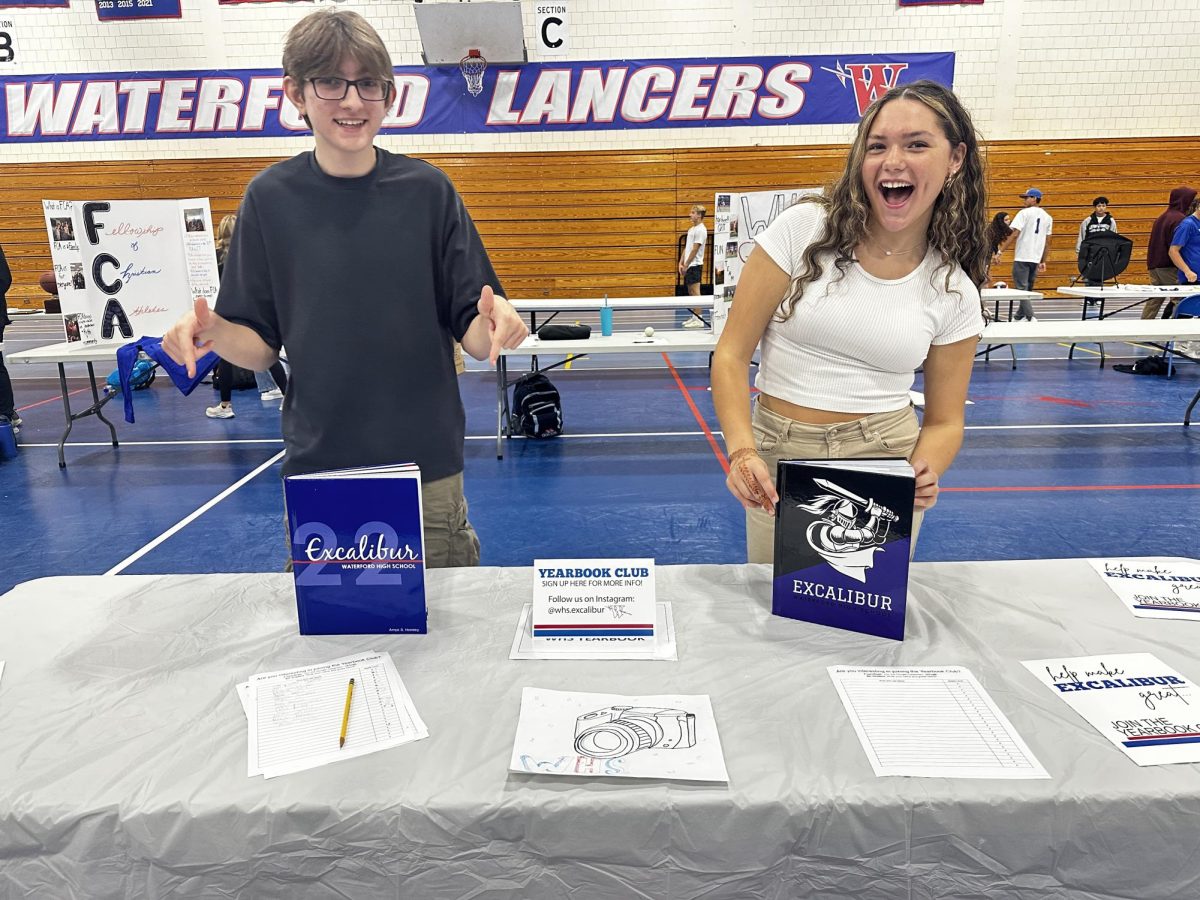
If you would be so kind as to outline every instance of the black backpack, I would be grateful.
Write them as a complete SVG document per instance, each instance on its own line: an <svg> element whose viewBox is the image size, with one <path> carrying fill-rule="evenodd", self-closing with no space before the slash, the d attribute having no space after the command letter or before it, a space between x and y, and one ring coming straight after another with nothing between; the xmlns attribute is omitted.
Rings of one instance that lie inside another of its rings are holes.
<svg viewBox="0 0 1200 900"><path fill-rule="evenodd" d="M548 438L560 435L563 431L563 424L560 393L542 372L533 372L518 378L514 385L511 421L511 431L532 438Z"/></svg>

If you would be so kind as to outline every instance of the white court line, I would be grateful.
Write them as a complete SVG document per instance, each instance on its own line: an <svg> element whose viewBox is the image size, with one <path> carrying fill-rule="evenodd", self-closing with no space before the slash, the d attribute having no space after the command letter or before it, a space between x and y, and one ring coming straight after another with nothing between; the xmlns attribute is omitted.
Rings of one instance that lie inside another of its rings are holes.
<svg viewBox="0 0 1200 900"><path fill-rule="evenodd" d="M1181 427L1182 420L1170 422L1067 424L988 425L965 426L965 430L970 431L1002 430L1077 429ZM594 438L693 437L706 435L701 431L680 431L676 432L580 433L559 434L555 439L573 439ZM495 433L488 435L467 435L465 440L495 440ZM512 435L513 439L527 440L524 435ZM714 429L711 433L723 437L723 431Z"/></svg>
<svg viewBox="0 0 1200 900"><path fill-rule="evenodd" d="M1169 422L1069 424L986 425L965 426L965 430L970 431L1005 430L1076 429L1181 427L1182 420ZM559 434L555 439L635 438L654 437L694 437L706 435L701 431L680 431L676 432L580 433ZM467 435L465 440L489 440L494 441L496 437L494 433L489 435ZM523 435L512 435L513 439L530 440ZM713 429L712 434L723 437L723 431Z"/></svg>
<svg viewBox="0 0 1200 900"><path fill-rule="evenodd" d="M285 451L281 451L213 498L160 535L109 570L104 575L116 575L196 519L278 461L283 457Z"/></svg>
<svg viewBox="0 0 1200 900"><path fill-rule="evenodd" d="M989 425L965 426L966 431L1010 430L1067 429L1131 428L1179 427L1183 425L1182 420L1172 422L1130 423L1057 424L1000 425Z"/></svg>
<svg viewBox="0 0 1200 900"><path fill-rule="evenodd" d="M221 446L240 444L252 445L263 444L282 445L282 438L272 438L270 439L224 439L141 441L122 440L117 448L132 446L206 446L210 445ZM65 447L112 447L111 441L95 442L84 442L68 441ZM58 443L20 442L19 446L23 448L58 448Z"/></svg>
<svg viewBox="0 0 1200 900"><path fill-rule="evenodd" d="M1182 420L1176 421L1133 423L1105 423L985 425L965 426L965 431L1078 429L1098 429L1177 428L1182 425ZM556 439L571 440L575 439L673 437L705 437L704 431L685 431L582 433L571 433L559 435ZM206 446L210 445L223 446L235 444L280 444L282 439L238 439L232 440L184 441L123 441L119 446L178 446L183 445ZM76 448L98 448L111 447L111 441L97 442L70 442L66 446ZM58 449L58 443L28 443L22 442L18 445L24 449ZM495 441L496 437L494 433L464 436L466 441ZM527 440L523 435L512 435L513 440ZM721 430L714 430L711 434L723 436Z"/></svg>

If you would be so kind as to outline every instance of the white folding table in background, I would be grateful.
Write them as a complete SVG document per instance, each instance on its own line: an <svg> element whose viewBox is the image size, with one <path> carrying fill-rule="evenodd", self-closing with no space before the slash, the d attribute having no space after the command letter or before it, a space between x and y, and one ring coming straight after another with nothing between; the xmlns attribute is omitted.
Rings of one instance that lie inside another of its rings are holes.
<svg viewBox="0 0 1200 900"><path fill-rule="evenodd" d="M5 359L10 362L35 363L56 363L58 370L61 394L66 423L66 427L58 444L59 468L66 468L64 446L75 421L94 415L110 429L113 447L119 446L114 425L102 413L102 407L118 393L106 393L102 395L98 388L94 370L94 363L101 362L115 367L118 344L85 344L74 342L61 342L5 355ZM80 412L72 412L64 365L69 363L85 363L93 402Z"/></svg>
<svg viewBox="0 0 1200 900"><path fill-rule="evenodd" d="M546 324L561 312L593 311L606 307L616 310L713 309L714 297L710 295L675 297L594 298L541 299L529 300L509 300L517 312L529 313L531 333L538 329L537 316L542 313L549 313L550 317L541 324Z"/></svg>
<svg viewBox="0 0 1200 900"><path fill-rule="evenodd" d="M1012 321L1014 304L1024 299L1033 300L1040 300L1044 297L1040 292L1006 288L986 288L981 290L981 299L985 307L990 302L993 306L992 321L1003 321L1000 316L1000 307L1002 302L1007 301L1007 320ZM982 355L986 361L990 361L990 353L999 347L985 343L982 350L977 352L976 356ZM1013 368L1017 367L1015 349L1010 344L1010 351L1012 355Z"/></svg>
<svg viewBox="0 0 1200 900"><path fill-rule="evenodd" d="M1103 320L1143 304L1145 300L1157 297L1179 300L1200 293L1200 286L1172 285L1148 285L1117 284L1100 286L1071 285L1056 287L1056 293L1082 299L1081 320L1094 319ZM1122 305L1106 313L1105 304L1110 301ZM1103 366L1105 361L1103 344L1100 344L1100 365ZM1068 359L1073 357L1074 343L1068 352ZM1093 310L1096 315L1088 315Z"/></svg>
<svg viewBox="0 0 1200 900"><path fill-rule="evenodd" d="M526 356L535 358L539 355L559 355L572 358L590 355L621 353L660 353L693 351L711 353L715 348L718 339L710 330L672 331L656 331L652 337L647 337L641 332L614 332L612 336L594 335L588 339L544 341L531 334L518 348L502 350L497 363L497 459L503 459L503 440L511 435L508 395L508 357Z"/></svg>

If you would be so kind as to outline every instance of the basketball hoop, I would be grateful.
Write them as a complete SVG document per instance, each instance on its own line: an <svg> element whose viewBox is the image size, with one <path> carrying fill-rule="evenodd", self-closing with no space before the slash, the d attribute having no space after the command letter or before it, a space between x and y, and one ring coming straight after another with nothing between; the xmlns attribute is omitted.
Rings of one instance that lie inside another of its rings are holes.
<svg viewBox="0 0 1200 900"><path fill-rule="evenodd" d="M460 60L460 68L467 85L468 92L473 96L479 96L483 89L483 76L487 66L487 61L477 49L470 49L467 55Z"/></svg>

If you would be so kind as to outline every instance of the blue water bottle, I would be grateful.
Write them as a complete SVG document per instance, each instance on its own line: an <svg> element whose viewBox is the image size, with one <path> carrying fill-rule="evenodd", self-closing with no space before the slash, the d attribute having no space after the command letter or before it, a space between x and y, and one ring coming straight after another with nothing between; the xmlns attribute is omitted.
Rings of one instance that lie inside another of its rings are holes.
<svg viewBox="0 0 1200 900"><path fill-rule="evenodd" d="M613 332L613 310L608 304L608 299L606 294L604 300L604 304L600 310L601 332L603 336L611 336Z"/></svg>

